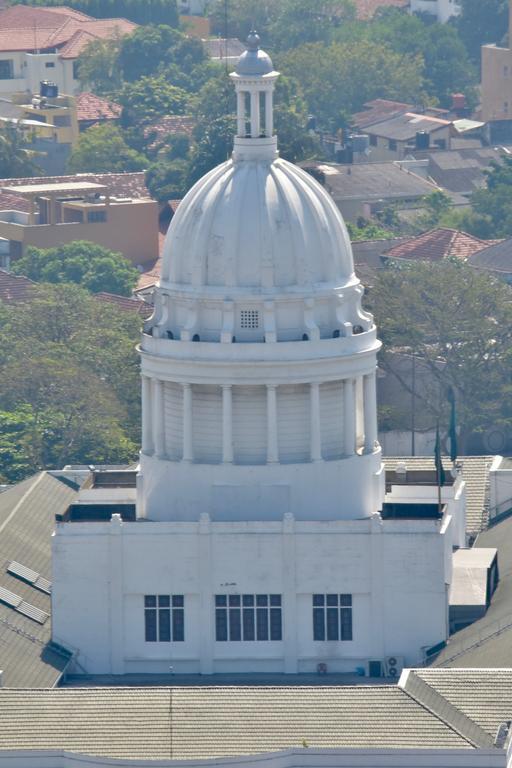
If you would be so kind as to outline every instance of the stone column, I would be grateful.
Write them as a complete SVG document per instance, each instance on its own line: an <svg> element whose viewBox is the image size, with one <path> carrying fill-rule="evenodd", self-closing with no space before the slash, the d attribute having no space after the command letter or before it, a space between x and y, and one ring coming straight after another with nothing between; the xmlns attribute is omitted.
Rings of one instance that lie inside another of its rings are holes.
<svg viewBox="0 0 512 768"><path fill-rule="evenodd" d="M232 406L232 385L222 385L222 411L223 421L222 444L222 449L223 463L233 463L233 439L232 435L233 431L232 420L232 415L233 411Z"/></svg>
<svg viewBox="0 0 512 768"><path fill-rule="evenodd" d="M312 462L317 462L322 460L321 443L320 408L320 392L318 383L310 383L310 458Z"/></svg>
<svg viewBox="0 0 512 768"><path fill-rule="evenodd" d="M354 379L350 378L343 381L343 401L345 441L345 454L349 456L355 454L355 438L356 424L355 401L355 384Z"/></svg>
<svg viewBox="0 0 512 768"><path fill-rule="evenodd" d="M246 125L245 92L241 91L237 91L237 132L239 137L245 137L246 131Z"/></svg>
<svg viewBox="0 0 512 768"><path fill-rule="evenodd" d="M267 463L279 463L279 458L277 419L277 389L275 385L267 385Z"/></svg>
<svg viewBox="0 0 512 768"><path fill-rule="evenodd" d="M376 389L376 375L374 371L373 373L364 376L363 383L363 390L364 394L363 398L364 414L364 449L366 453L370 453L374 450L377 439L377 412Z"/></svg>
<svg viewBox="0 0 512 768"><path fill-rule="evenodd" d="M185 383L182 385L183 393L183 453L182 460L190 462L193 461L193 448L192 425L192 388L189 383Z"/></svg>
<svg viewBox="0 0 512 768"><path fill-rule="evenodd" d="M165 423L164 412L163 389L163 382L157 379L153 379L153 419L154 441L155 454L159 458L164 458L166 453L165 446Z"/></svg>
<svg viewBox="0 0 512 768"><path fill-rule="evenodd" d="M154 451L153 432L153 424L151 388L152 386L150 377L142 375L142 382L142 452L146 455L152 455Z"/></svg>
<svg viewBox="0 0 512 768"><path fill-rule="evenodd" d="M250 93L251 103L251 138L258 138L261 132L260 125L260 91L254 91Z"/></svg>
<svg viewBox="0 0 512 768"><path fill-rule="evenodd" d="M267 90L265 93L265 132L267 137L272 137L273 133L273 94L272 90Z"/></svg>

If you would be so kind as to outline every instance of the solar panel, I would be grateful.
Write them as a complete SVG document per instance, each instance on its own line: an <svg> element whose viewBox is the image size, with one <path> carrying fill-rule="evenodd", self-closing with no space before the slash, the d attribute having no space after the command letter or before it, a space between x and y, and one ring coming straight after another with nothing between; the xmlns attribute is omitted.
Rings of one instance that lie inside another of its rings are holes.
<svg viewBox="0 0 512 768"><path fill-rule="evenodd" d="M7 568L7 572L29 583L36 588L47 594L51 594L51 582L33 570L15 561L12 561Z"/></svg>
<svg viewBox="0 0 512 768"><path fill-rule="evenodd" d="M49 617L47 613L25 601L18 595L4 588L0 587L0 601L11 607L15 610L33 620L43 625Z"/></svg>

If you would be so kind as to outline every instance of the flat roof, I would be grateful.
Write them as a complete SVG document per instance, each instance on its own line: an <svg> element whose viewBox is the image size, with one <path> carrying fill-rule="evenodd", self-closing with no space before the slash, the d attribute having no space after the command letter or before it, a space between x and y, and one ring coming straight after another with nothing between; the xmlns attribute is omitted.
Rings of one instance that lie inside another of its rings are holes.
<svg viewBox="0 0 512 768"><path fill-rule="evenodd" d="M4 191L20 195L27 194L42 194L56 192L72 192L101 191L106 189L105 185L82 181L80 182L69 182L38 184L31 184L16 186L8 186L2 187L2 191Z"/></svg>
<svg viewBox="0 0 512 768"><path fill-rule="evenodd" d="M474 547L469 549L459 549L454 552L453 557L453 564L454 568L474 568L487 569L491 567L498 552L497 548Z"/></svg>

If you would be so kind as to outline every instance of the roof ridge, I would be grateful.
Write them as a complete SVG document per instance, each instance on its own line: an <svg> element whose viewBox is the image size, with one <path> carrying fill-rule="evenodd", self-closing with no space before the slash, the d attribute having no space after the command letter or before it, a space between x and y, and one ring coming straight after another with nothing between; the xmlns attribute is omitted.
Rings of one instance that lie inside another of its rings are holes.
<svg viewBox="0 0 512 768"><path fill-rule="evenodd" d="M480 726L450 702L437 690L416 674L415 670L408 669L403 672L398 685L406 694L471 745L476 748L492 748L494 744L494 738Z"/></svg>

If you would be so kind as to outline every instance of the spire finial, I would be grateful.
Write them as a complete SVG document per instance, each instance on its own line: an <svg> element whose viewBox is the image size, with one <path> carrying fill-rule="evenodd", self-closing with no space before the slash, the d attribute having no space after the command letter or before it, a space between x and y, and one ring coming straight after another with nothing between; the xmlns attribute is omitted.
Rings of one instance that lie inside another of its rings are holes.
<svg viewBox="0 0 512 768"><path fill-rule="evenodd" d="M252 51L258 51L260 47L260 38L257 32L253 26L246 40L247 50Z"/></svg>

